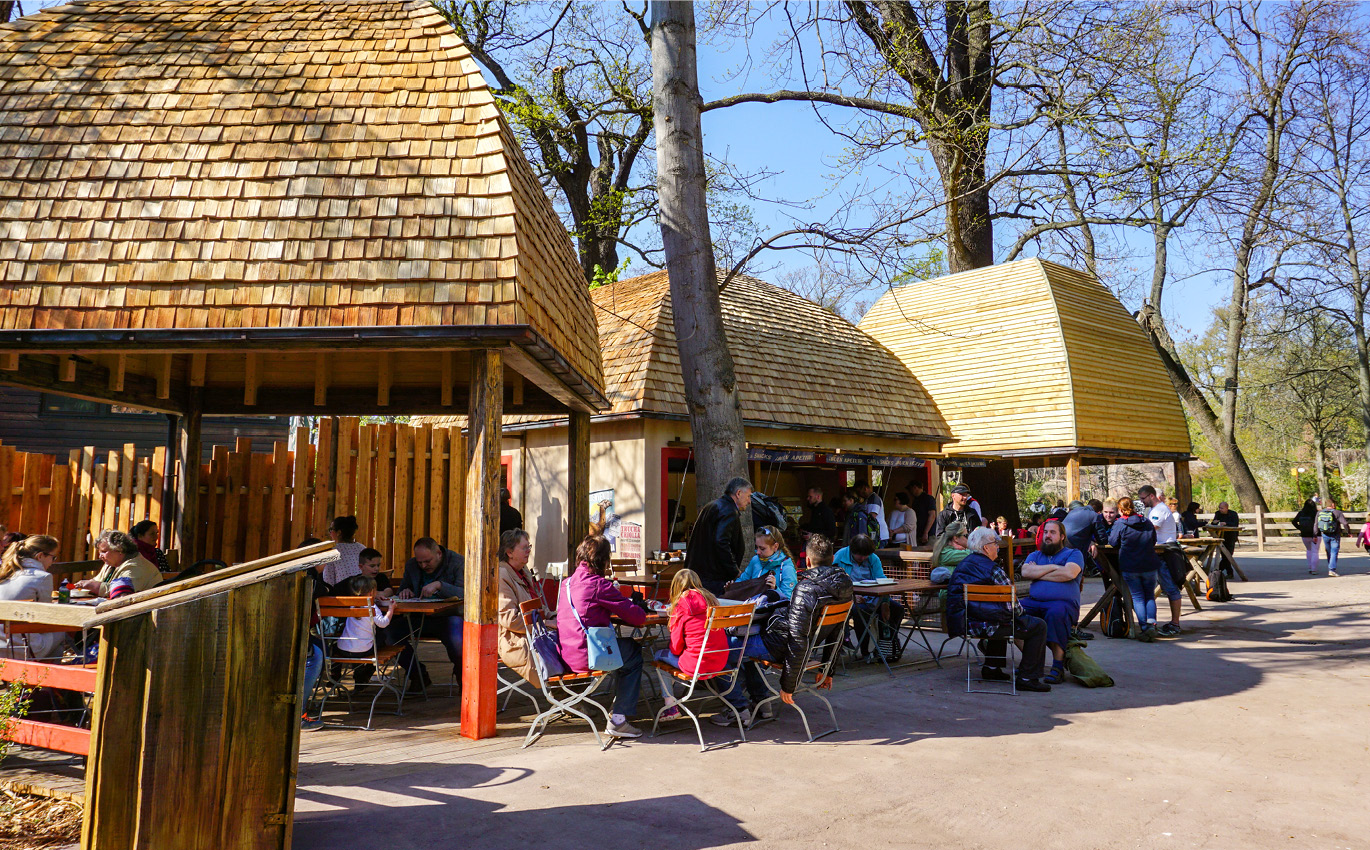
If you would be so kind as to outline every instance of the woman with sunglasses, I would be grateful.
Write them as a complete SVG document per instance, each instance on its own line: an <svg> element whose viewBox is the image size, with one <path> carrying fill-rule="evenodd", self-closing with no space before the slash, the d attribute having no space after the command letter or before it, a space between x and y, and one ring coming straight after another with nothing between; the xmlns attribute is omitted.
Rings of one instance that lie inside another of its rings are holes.
<svg viewBox="0 0 1370 850"><path fill-rule="evenodd" d="M796 569L791 555L779 530L773 527L762 526L756 529L755 540L755 554L744 571L735 581L740 582L764 577L770 587L774 589L785 599L789 599L792 595L797 579Z"/></svg>

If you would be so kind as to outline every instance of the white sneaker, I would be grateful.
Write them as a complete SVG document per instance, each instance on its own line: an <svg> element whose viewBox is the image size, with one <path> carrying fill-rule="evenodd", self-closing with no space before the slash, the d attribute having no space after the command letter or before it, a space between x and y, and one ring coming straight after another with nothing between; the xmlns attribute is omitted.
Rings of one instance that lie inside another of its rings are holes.
<svg viewBox="0 0 1370 850"><path fill-rule="evenodd" d="M1340 577L1340 573L1334 570L1329 570L1327 575L1330 577Z"/></svg>
<svg viewBox="0 0 1370 850"><path fill-rule="evenodd" d="M611 721L606 725L605 732L608 736L616 738L638 738L642 736L643 732L626 721L620 724L616 724Z"/></svg>
<svg viewBox="0 0 1370 850"><path fill-rule="evenodd" d="M731 712L720 712L716 713L710 718L710 722L715 725L722 727L735 726L736 720ZM737 711L741 718L741 723L744 728L751 724L751 713L750 709L741 709Z"/></svg>

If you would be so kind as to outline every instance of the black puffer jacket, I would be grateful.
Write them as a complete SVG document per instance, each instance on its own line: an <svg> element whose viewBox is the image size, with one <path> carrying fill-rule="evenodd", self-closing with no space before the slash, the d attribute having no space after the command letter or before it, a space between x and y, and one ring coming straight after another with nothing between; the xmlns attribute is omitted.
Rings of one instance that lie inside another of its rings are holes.
<svg viewBox="0 0 1370 850"><path fill-rule="evenodd" d="M787 609L772 618L761 636L772 658L783 665L781 677L781 690L794 693L805 664L804 654L816 620L825 605L851 601L853 597L852 581L846 572L835 566L823 566L808 570L801 574ZM822 634L818 643L826 642L830 634ZM845 629L845 624L829 628Z"/></svg>

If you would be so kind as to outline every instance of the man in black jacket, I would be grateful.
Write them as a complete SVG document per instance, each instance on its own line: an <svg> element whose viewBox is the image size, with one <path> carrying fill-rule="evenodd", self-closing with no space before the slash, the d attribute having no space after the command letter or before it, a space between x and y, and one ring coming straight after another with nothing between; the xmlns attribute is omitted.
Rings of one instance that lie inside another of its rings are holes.
<svg viewBox="0 0 1370 850"><path fill-rule="evenodd" d="M937 519L932 534L934 538L940 536L947 525L954 521L964 522L969 530L974 530L982 526L982 521L980 516L970 504L971 492L968 486L963 484L958 484L951 492L951 504L937 515Z"/></svg>
<svg viewBox="0 0 1370 850"><path fill-rule="evenodd" d="M834 512L824 498L824 494L821 488L814 487L809 489L806 499L810 509L809 519L799 527L806 541L810 535L816 534L832 540L836 535L836 522Z"/></svg>
<svg viewBox="0 0 1370 850"><path fill-rule="evenodd" d="M825 537L813 534L806 547L806 563L812 566L800 575L788 606L771 618L763 630L747 639L745 658L774 662L781 666L780 699L787 704L793 704L793 695L807 660L804 656L816 622L826 605L847 602L854 598L851 577L841 568L833 566L834 544ZM743 662L743 674L726 696L742 716L744 726L752 722L750 706L765 700L767 692L758 665ZM846 629L846 623L841 623L820 634L816 645L833 643L832 652L840 650L842 635L833 633ZM717 725L731 725L732 716L721 712L713 718ZM773 717L773 702L766 702L760 715L763 719ZM830 686L830 680L815 683L820 689Z"/></svg>
<svg viewBox="0 0 1370 850"><path fill-rule="evenodd" d="M745 478L734 478L727 483L724 494L701 511L692 531L687 548L685 567L692 570L699 576L704 587L716 595L721 594L728 582L736 579L747 551L742 536L740 512L750 509L753 487Z"/></svg>

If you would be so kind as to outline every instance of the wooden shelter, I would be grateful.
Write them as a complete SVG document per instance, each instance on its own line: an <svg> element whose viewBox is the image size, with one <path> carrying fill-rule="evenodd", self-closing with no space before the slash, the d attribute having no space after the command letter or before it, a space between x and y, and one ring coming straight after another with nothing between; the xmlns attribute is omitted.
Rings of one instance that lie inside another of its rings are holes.
<svg viewBox="0 0 1370 850"><path fill-rule="evenodd" d="M1070 499L1079 496L1079 469L1082 464L1173 462L1182 502L1188 499L1189 430L1178 397L1148 336L1116 298L1090 275L1034 257L899 287L883 295L861 320L860 328L888 347L920 377L957 438L945 463L971 462L965 471L971 477L1001 486L1018 467L1065 466Z"/></svg>
<svg viewBox="0 0 1370 850"><path fill-rule="evenodd" d="M0 382L167 413L175 418L179 457L197 457L202 416L216 414L415 414L461 410L468 413L466 716L477 694L489 704L463 732L493 735L495 567L499 430L503 411L570 415L573 435L588 432L588 415L603 405L601 369L591 307L571 243L465 46L438 12L424 0L281 3L261 0L92 0L46 10L0 27ZM179 528L193 525L198 463L181 463L176 483Z"/></svg>
<svg viewBox="0 0 1370 850"><path fill-rule="evenodd" d="M32 720L14 721L12 740L87 754L82 850L137 850L174 847L180 850L218 850L225 847L289 850L291 835L307 634L313 596L303 571L337 560L332 543L323 543L92 606L0 601L0 619L77 629L100 629L100 652L94 675L92 720L90 731ZM20 667L30 683L72 688L81 667L6 661L0 667Z"/></svg>
<svg viewBox="0 0 1370 850"><path fill-rule="evenodd" d="M737 276L721 293L724 324L737 375L752 478L758 487L797 509L809 486L823 486L828 498L847 485L847 472L862 481L879 469L886 487L925 478L929 462L951 438L949 428L917 377L887 350L845 319L794 293L752 277ZM671 521L667 502L679 501L682 527L697 515L691 469L692 439L676 342L667 273L661 271L593 289L610 408L591 419L590 490L596 494L613 490L613 512L638 538L618 537L617 556L633 559L670 544ZM567 537L578 537L559 521L567 495L555 471L565 465L565 418L505 417L504 457L508 480L522 510L539 562L559 561Z"/></svg>

